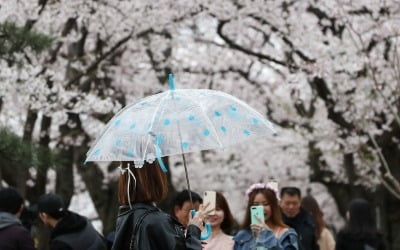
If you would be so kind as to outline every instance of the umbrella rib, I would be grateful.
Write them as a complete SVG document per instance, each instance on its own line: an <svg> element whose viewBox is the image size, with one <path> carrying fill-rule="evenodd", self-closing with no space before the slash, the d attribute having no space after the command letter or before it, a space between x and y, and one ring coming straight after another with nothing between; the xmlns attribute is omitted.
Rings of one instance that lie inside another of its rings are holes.
<svg viewBox="0 0 400 250"><path fill-rule="evenodd" d="M199 104L200 108L206 119L210 125L211 128L214 132L216 136L216 137L221 149L224 148L224 147L221 141L215 128L213 124L205 112L202 104L200 102Z"/></svg>
<svg viewBox="0 0 400 250"><path fill-rule="evenodd" d="M151 126L148 131L151 132L153 127L156 115L161 105L166 99L169 95L170 92L167 92L165 96L161 99L159 104L156 109L151 120ZM150 142L150 138L152 135L148 133L147 140L143 156L142 160L145 161L146 156L149 143Z"/></svg>
<svg viewBox="0 0 400 250"><path fill-rule="evenodd" d="M95 147L103 136L103 135L107 133L111 127L111 125L118 115L122 113L132 107L138 104L140 102L137 102L129 104L117 112L113 117L113 118L108 121L104 130L103 131L96 139L87 153L87 156L90 157L92 152L95 150ZM147 97L141 100L142 102L145 100L150 98L151 97Z"/></svg>

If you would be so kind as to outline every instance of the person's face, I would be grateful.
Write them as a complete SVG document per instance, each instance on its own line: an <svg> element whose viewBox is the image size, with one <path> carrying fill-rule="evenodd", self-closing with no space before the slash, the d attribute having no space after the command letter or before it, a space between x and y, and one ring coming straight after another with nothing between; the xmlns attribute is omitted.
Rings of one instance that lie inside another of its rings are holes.
<svg viewBox="0 0 400 250"><path fill-rule="evenodd" d="M40 220L44 223L42 224L49 225L49 216L45 213L39 213L39 216Z"/></svg>
<svg viewBox="0 0 400 250"><path fill-rule="evenodd" d="M182 205L182 207L176 206L175 207L174 212L175 210L175 215L180 223L186 228L188 224L190 211L192 209L190 201L185 201ZM199 209L200 203L197 201L193 203L194 209L197 210Z"/></svg>
<svg viewBox="0 0 400 250"><path fill-rule="evenodd" d="M271 216L272 212L271 211L271 207L268 201L264 195L265 194L259 193L257 193L253 201L252 205L255 206L262 205L264 208L264 214L265 222L268 221Z"/></svg>
<svg viewBox="0 0 400 250"><path fill-rule="evenodd" d="M220 228L221 225L224 220L224 212L221 208L217 206L214 215L210 215L207 219L207 222L209 222L213 228Z"/></svg>
<svg viewBox="0 0 400 250"><path fill-rule="evenodd" d="M300 197L296 195L292 195L284 194L282 198L281 199L280 205L282 209L282 211L287 217L291 218L296 216L300 211L301 202Z"/></svg>

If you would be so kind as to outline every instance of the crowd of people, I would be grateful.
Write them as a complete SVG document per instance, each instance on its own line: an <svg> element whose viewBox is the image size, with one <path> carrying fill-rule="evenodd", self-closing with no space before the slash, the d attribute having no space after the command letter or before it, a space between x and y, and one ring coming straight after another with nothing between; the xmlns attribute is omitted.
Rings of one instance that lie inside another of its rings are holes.
<svg viewBox="0 0 400 250"><path fill-rule="evenodd" d="M120 167L121 173L119 181L118 196L120 207L115 231L106 238L97 232L87 218L66 209L60 196L55 194L46 194L40 197L37 204L38 218L52 229L49 244L51 250L109 249L120 250L201 250L250 250L254 249L315 250L384 250L385 245L382 235L378 232L370 204L362 199L356 199L351 202L347 214L347 223L335 237L325 224L322 212L316 200L310 194L302 198L300 189L296 187L284 187L278 190L276 186L269 183L255 183L248 188L244 198L247 202L245 214L242 223L237 223L232 214L227 200L222 192L216 192L215 209L211 210L207 209L210 204L203 204L202 196L192 191L184 190L178 194L174 200L171 214L162 211L155 205L167 197L167 181L165 173L157 166L157 162L147 163L141 168L135 168L133 163L123 162ZM25 250L36 249L28 228L24 227L19 219L24 208L24 199L15 189L8 187L0 190L0 250ZM211 235L206 239L200 239L204 230L204 223L209 223L211 227ZM253 218L250 210L254 206L262 207L262 216Z"/></svg>

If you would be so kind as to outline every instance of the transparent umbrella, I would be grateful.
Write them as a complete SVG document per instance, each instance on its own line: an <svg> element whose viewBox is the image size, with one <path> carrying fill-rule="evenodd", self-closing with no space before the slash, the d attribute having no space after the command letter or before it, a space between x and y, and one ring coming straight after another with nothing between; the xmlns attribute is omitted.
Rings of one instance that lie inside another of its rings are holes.
<svg viewBox="0 0 400 250"><path fill-rule="evenodd" d="M242 101L231 95L220 91L205 89L175 89L173 77L170 73L169 78L170 90L149 96L135 103L128 105L121 110L109 121L101 135L97 139L88 152L86 161L133 161L136 167L142 166L145 160L150 162L157 159L161 168L166 172L167 170L160 157L182 154L188 188L190 192L190 186L184 154L209 149L224 149L228 146L267 136L276 133L271 123L260 113Z"/></svg>
<svg viewBox="0 0 400 250"><path fill-rule="evenodd" d="M138 102L128 105L120 111L110 120L101 134L88 152L86 161L133 161L137 167L142 165L144 161L154 160L157 156L167 156L211 149L223 149L229 146L276 133L272 125L265 117L245 103L233 96L220 91L205 89L174 89L173 78L170 74L170 90L144 98Z"/></svg>

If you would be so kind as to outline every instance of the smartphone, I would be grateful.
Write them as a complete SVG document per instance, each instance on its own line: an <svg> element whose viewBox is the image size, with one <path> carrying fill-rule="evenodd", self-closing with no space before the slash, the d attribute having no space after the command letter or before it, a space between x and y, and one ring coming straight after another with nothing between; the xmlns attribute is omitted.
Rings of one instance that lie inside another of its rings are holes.
<svg viewBox="0 0 400 250"><path fill-rule="evenodd" d="M250 207L251 219L251 224L259 224L265 221L264 214L264 207L260 205L258 206L252 206ZM256 218L258 217L259 219ZM261 219L261 222L260 221Z"/></svg>
<svg viewBox="0 0 400 250"><path fill-rule="evenodd" d="M210 204L207 207L206 212L209 211L210 211L209 215L213 215L215 214L216 204L216 192L214 191L205 191L204 193L203 200L203 204L204 206L208 204Z"/></svg>

